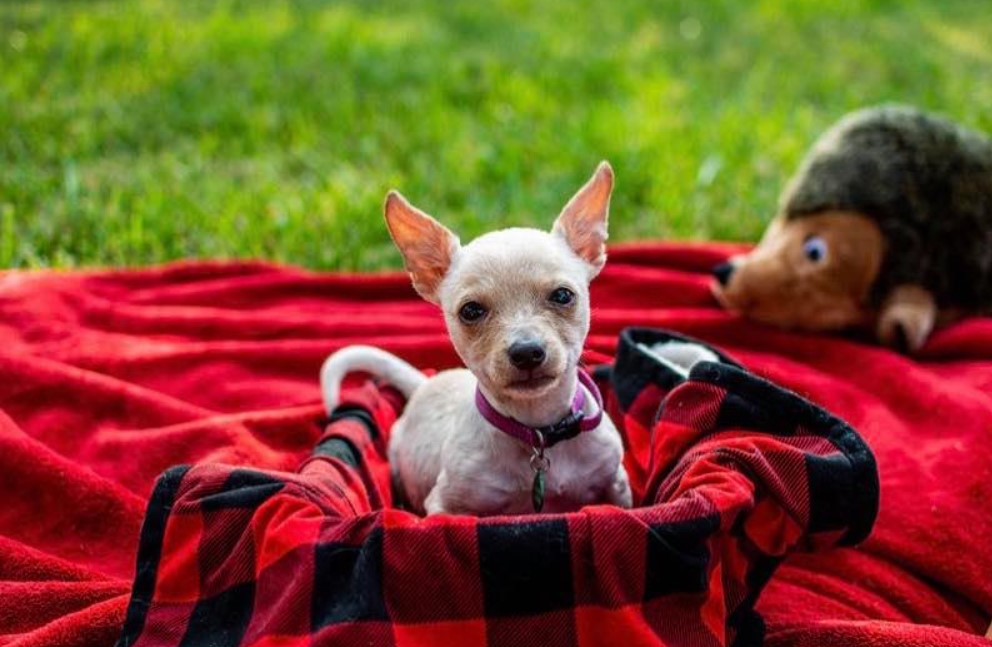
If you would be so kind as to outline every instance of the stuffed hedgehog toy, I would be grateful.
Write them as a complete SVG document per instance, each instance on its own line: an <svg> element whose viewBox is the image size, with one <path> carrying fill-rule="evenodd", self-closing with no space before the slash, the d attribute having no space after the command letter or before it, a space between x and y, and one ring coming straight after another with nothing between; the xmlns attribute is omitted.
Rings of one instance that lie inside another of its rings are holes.
<svg viewBox="0 0 992 647"><path fill-rule="evenodd" d="M756 320L789 328L819 331L869 326L881 342L911 352L921 348L935 326L992 309L992 140L940 117L909 107L885 106L864 109L847 115L816 142L781 196L778 213L755 249L714 268L714 294L724 307Z"/></svg>

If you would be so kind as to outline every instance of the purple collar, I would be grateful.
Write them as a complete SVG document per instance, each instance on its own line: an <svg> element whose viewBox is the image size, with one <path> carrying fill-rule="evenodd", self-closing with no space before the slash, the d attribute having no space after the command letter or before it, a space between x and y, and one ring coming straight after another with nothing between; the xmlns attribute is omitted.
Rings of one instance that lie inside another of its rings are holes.
<svg viewBox="0 0 992 647"><path fill-rule="evenodd" d="M514 419L502 414L495 409L477 386L475 397L476 406L480 414L493 426L511 436L520 440L537 449L549 448L561 441L573 438L581 432L589 431L598 427L602 419L603 413L602 395L590 376L580 368L578 372L579 385L573 398L570 413L557 423L543 427L535 428L527 426ZM592 394L598 406L596 412L587 417L582 414L585 403L585 394L582 385Z"/></svg>

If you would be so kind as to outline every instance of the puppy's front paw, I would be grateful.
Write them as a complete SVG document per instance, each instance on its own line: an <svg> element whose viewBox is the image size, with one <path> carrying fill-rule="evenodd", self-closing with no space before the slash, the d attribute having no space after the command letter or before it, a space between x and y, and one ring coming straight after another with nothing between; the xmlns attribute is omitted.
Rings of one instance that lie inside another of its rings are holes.
<svg viewBox="0 0 992 647"><path fill-rule="evenodd" d="M434 486L424 501L424 511L426 515L442 514L448 512L444 507L440 488L436 485Z"/></svg>
<svg viewBox="0 0 992 647"><path fill-rule="evenodd" d="M929 292L917 286L900 286L894 290L884 304L879 317L876 329L878 339L884 344L901 352L912 353L920 349L926 341L934 327L936 316L936 305Z"/></svg>
<svg viewBox="0 0 992 647"><path fill-rule="evenodd" d="M607 494L607 501L612 504L622 508L628 508L632 507L632 493L627 474L622 464L618 470L616 477L609 487Z"/></svg>

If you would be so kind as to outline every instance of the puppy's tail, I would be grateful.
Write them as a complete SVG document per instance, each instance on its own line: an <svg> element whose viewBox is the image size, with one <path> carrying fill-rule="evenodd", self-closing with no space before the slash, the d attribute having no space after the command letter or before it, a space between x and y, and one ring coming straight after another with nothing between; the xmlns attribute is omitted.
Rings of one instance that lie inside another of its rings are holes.
<svg viewBox="0 0 992 647"><path fill-rule="evenodd" d="M326 411L330 413L339 404L340 386L345 376L351 372L366 372L394 386L407 398L422 384L427 380L426 376L413 366L392 354L375 347L362 345L353 345L342 348L330 355L323 364L320 373L321 390Z"/></svg>

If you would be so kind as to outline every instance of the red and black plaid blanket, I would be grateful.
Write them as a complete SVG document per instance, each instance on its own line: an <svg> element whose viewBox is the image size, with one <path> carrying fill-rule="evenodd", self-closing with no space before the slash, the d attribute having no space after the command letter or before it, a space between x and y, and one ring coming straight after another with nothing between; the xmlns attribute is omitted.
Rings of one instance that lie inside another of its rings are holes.
<svg viewBox="0 0 992 647"><path fill-rule="evenodd" d="M142 529L135 582L119 646L142 647L193 645L262 647L320 645L758 645L765 629L754 603L777 566L790 552L858 543L868 535L878 510L879 486L874 456L852 427L807 400L754 375L725 356L695 365L687 379L660 363L644 348L674 337L656 329L626 329L621 336L615 360L594 372L624 437L636 506L631 511L596 505L571 514L481 518L462 516L418 517L393 507L384 452L390 428L404 404L393 390L368 383L346 390L343 406L331 416L314 451L295 473L205 463L168 470L153 491Z"/></svg>

